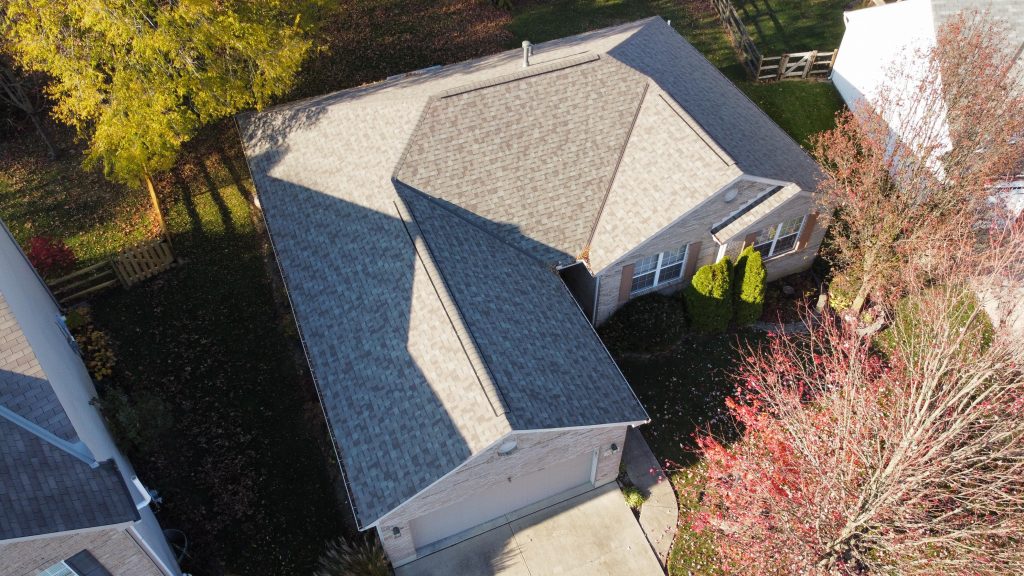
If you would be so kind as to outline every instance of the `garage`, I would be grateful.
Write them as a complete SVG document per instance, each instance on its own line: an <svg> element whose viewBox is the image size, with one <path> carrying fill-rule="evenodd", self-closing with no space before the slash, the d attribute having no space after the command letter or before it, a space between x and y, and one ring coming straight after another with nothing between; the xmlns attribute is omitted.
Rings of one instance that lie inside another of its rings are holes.
<svg viewBox="0 0 1024 576"><path fill-rule="evenodd" d="M589 451L547 468L525 475L506 478L504 482L474 494L452 505L429 513L413 520L410 525L414 546L419 550L430 544L468 530L474 527L552 496L592 482L595 453Z"/></svg>

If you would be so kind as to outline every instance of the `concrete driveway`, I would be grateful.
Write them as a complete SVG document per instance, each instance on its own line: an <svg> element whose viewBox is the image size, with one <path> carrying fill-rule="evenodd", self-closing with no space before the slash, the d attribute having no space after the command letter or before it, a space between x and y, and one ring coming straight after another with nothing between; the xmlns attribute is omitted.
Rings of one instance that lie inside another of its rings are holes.
<svg viewBox="0 0 1024 576"><path fill-rule="evenodd" d="M397 569L396 576L541 576L553 575L574 576L664 576L664 572L632 513L626 505L617 486L614 482L521 518L427 556Z"/></svg>

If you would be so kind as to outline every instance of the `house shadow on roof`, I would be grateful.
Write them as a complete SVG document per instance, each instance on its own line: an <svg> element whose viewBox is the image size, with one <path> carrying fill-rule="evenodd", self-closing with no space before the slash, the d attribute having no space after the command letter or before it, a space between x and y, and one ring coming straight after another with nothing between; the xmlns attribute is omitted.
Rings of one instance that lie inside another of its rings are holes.
<svg viewBox="0 0 1024 576"><path fill-rule="evenodd" d="M392 198L362 204L274 176L274 168L289 148L272 125L255 127L272 138L269 145L261 141L262 152L250 158L270 234L308 358L343 467L360 528L365 528L513 430L549 429L646 420L647 415L556 272L515 245L484 230L466 214L397 183ZM287 125L316 121L319 111L306 109L279 121ZM499 224L503 232L533 243L510 224Z"/></svg>

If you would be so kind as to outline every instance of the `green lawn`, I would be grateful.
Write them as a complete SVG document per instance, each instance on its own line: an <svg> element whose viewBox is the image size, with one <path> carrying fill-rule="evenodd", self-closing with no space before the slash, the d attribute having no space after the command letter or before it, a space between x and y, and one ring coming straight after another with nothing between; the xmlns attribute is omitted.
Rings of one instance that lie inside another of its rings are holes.
<svg viewBox="0 0 1024 576"><path fill-rule="evenodd" d="M35 133L29 133L23 142L13 141L0 157L0 216L11 230L18 242L25 246L33 236L48 236L63 240L73 249L81 267L107 258L118 250L135 244L150 237L154 230L147 210L148 200L142 190L131 190L105 180L101 174L81 170L81 149L71 147L56 161L47 160L43 150L33 139Z"/></svg>
<svg viewBox="0 0 1024 576"><path fill-rule="evenodd" d="M846 106L831 82L811 82L790 80L772 83L738 82L737 84L747 95L753 101L764 110L792 137L804 147L810 149L812 135L835 127L835 114Z"/></svg>
<svg viewBox="0 0 1024 576"><path fill-rule="evenodd" d="M842 13L850 0L732 0L745 24L749 33L763 55L771 56L811 50L828 51L838 48L845 29ZM774 20L768 13L774 14Z"/></svg>
<svg viewBox="0 0 1024 576"><path fill-rule="evenodd" d="M168 223L174 235L176 252L188 262L133 289L110 292L92 302L95 323L114 337L118 364L114 378L103 386L122 388L149 429L143 445L130 447L130 456L142 479L165 498L159 514L163 527L183 529L191 541L190 558L182 568L200 575L221 574L269 575L310 573L325 541L344 532L345 507L336 499L331 477L335 469L316 396L304 366L296 363L289 332L290 319L278 315L260 248L265 238L253 223L246 195L252 191L248 180L187 194L168 204Z"/></svg>
<svg viewBox="0 0 1024 576"><path fill-rule="evenodd" d="M670 575L708 576L720 574L715 563L713 542L709 534L697 533L690 529L686 521L687 512L696 509L703 478L703 467L696 452L694 433L709 432L727 439L735 437L736 432L726 413L724 399L735 392L734 373L737 367L738 349L764 341L764 334L752 331L741 331L717 336L688 336L669 351L652 354L617 354L616 358L623 372L653 420L641 429L650 446L665 468L679 496L681 525L670 558ZM607 342L613 351L616 347L614 342Z"/></svg>
<svg viewBox="0 0 1024 576"><path fill-rule="evenodd" d="M266 237L253 223L245 196L251 189L236 133L230 119L205 128L187 147L176 167L157 181L177 251L188 263L128 291L113 291L93 302L95 320L115 341L118 364L110 385L123 389L144 421L157 431L131 452L141 478L165 497L159 514L166 527L183 529L193 542L186 568L199 576L230 574L307 574L327 539L351 532L348 507L335 496L340 485L319 406L298 348L291 316L280 317L271 282L278 272L263 261ZM351 0L323 4L303 21L317 20L312 54L288 100L343 89L426 66L456 62L513 47L524 38L537 42L654 15L665 18L799 141L829 125L838 103L829 85L793 82L772 86L749 85L711 5L704 0L519 0L510 14L483 0ZM108 183L101 174L81 169L81 148L73 145L70 131L57 129L54 138L67 149L60 160L49 162L29 131L6 143L0 161L0 215L22 243L40 233L65 240L86 265L155 234L144 191ZM623 358L623 367L656 420L647 432L658 455L684 466L672 474L678 487L697 482L691 454L684 449L695 427L713 422L731 385L725 374L732 357L729 347L735 336L685 342L665 355ZM673 574L704 563L701 539L681 537L675 549Z"/></svg>

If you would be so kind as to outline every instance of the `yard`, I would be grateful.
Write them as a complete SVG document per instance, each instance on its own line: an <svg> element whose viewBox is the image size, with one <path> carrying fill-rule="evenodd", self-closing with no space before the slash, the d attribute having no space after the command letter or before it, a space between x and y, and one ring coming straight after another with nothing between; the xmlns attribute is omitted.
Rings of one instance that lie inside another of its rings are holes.
<svg viewBox="0 0 1024 576"><path fill-rule="evenodd" d="M97 326L111 336L118 364L104 389L123 391L136 411L124 416L145 424L143 436L127 441L140 477L164 498L158 514L165 527L183 529L191 539L185 569L199 576L230 574L308 574L327 540L353 532L327 433L287 306L274 284L277 273L267 253L267 237L253 219L248 197L253 191L231 120L209 126L189 145L177 167L157 181L177 252L186 263L132 290L111 292L91 302ZM802 144L813 133L829 127L840 104L830 84L785 83L765 86L748 83L708 0L518 0L511 14L483 0L416 2L393 0L349 0L326 4L303 21L316 21L315 47L289 100L347 88L413 69L463 60L516 46L523 38L537 42L654 15L666 18ZM38 234L64 239L83 265L97 262L156 233L144 191L108 183L101 174L80 168L81 148L67 129L50 125L64 155L50 162L28 126L6 127L0 163L0 215L21 243ZM713 422L730 387L726 372L734 355L728 346L741 335L683 342L670 351L648 357L622 356L622 366L656 423L646 432L658 456L681 464L672 479L681 483L696 467L684 444L696 428ZM683 572L700 558L689 548L696 541L681 538L673 562ZM700 375L683 383L678 374Z"/></svg>

